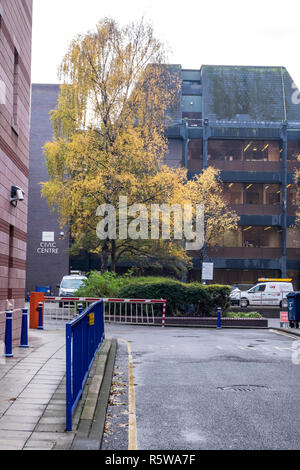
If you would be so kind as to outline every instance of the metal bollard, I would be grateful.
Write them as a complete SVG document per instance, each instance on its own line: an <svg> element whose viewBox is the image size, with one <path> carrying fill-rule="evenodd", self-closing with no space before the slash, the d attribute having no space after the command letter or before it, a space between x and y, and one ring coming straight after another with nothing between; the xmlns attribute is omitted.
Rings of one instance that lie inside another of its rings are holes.
<svg viewBox="0 0 300 470"><path fill-rule="evenodd" d="M39 308L38 306L39 314L39 319L38 328L39 330L43 330L44 329L43 326L43 302L39 302Z"/></svg>
<svg viewBox="0 0 300 470"><path fill-rule="evenodd" d="M19 347L26 348L28 348L28 309L24 309L26 308L22 309L22 318L21 337L21 343Z"/></svg>
<svg viewBox="0 0 300 470"><path fill-rule="evenodd" d="M83 311L83 306L81 302L79 305L78 303L78 315L81 315Z"/></svg>
<svg viewBox="0 0 300 470"><path fill-rule="evenodd" d="M11 310L7 310L6 313L6 318L5 337L5 357L13 357L12 350L12 329L13 311Z"/></svg>
<svg viewBox="0 0 300 470"><path fill-rule="evenodd" d="M218 307L217 312L217 328L220 329L221 329L221 309L222 308Z"/></svg>

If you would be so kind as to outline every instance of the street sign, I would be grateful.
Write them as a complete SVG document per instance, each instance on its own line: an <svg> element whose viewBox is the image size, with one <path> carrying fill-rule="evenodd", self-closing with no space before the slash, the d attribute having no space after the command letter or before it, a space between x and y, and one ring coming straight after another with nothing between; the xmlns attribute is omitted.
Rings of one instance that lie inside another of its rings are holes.
<svg viewBox="0 0 300 470"><path fill-rule="evenodd" d="M202 265L202 280L213 280L213 277L214 263L203 262Z"/></svg>
<svg viewBox="0 0 300 470"><path fill-rule="evenodd" d="M280 314L280 323L288 322L289 321L288 318L288 312L284 311L281 311Z"/></svg>

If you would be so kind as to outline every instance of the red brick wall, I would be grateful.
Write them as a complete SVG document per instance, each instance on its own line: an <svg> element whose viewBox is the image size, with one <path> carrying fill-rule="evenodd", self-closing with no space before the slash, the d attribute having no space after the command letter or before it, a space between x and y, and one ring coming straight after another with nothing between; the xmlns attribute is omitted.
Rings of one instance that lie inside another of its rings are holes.
<svg viewBox="0 0 300 470"><path fill-rule="evenodd" d="M6 300L11 297L14 302L14 312L13 321L14 339L20 335L21 309L24 305L25 295L25 273L28 187L29 147L30 99L31 42L32 24L32 0L0 0L0 339L3 339L5 319ZM12 185L21 187L25 192L25 200L18 203L17 207L13 207L10 203L10 193ZM15 49L18 54L17 66L15 64Z"/></svg>

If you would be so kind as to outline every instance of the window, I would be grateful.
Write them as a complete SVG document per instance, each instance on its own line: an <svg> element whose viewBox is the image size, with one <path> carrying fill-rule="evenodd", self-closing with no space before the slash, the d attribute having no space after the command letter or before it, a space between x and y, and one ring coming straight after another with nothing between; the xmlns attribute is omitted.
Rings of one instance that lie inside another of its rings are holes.
<svg viewBox="0 0 300 470"><path fill-rule="evenodd" d="M300 158L300 142L298 141L289 141L287 145L287 159L290 160L296 161L297 160Z"/></svg>
<svg viewBox="0 0 300 470"><path fill-rule="evenodd" d="M203 156L203 146L202 139L191 139L189 142L188 153L188 157L189 159L198 160L202 160Z"/></svg>
<svg viewBox="0 0 300 470"><path fill-rule="evenodd" d="M266 184L264 187L264 203L268 205L277 205L281 203L281 189L280 185L276 184Z"/></svg>
<svg viewBox="0 0 300 470"><path fill-rule="evenodd" d="M297 189L296 185L292 184L288 184L287 187L287 205L290 206L298 206L299 204L298 196L297 193Z"/></svg>
<svg viewBox="0 0 300 470"><path fill-rule="evenodd" d="M208 152L210 155L212 160L233 161L239 160L242 161L280 161L281 151L279 141L259 141L255 140L251 141L245 140L208 140Z"/></svg>
<svg viewBox="0 0 300 470"><path fill-rule="evenodd" d="M263 200L262 187L262 185L256 184L246 184L248 183L244 184L244 203L247 204L262 204Z"/></svg>
<svg viewBox="0 0 300 470"><path fill-rule="evenodd" d="M245 143L243 150L243 160L248 161L280 161L280 147L279 142L275 141L250 141Z"/></svg>
<svg viewBox="0 0 300 470"><path fill-rule="evenodd" d="M278 248L281 246L281 242L282 232L280 228L269 226L264 227L262 226L247 226L242 229L242 242L244 247L257 248Z"/></svg>

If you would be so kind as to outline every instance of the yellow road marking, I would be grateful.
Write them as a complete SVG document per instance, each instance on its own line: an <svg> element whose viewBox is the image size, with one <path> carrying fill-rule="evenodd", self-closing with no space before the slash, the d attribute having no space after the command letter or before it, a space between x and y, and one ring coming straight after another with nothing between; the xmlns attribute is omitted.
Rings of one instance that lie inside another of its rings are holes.
<svg viewBox="0 0 300 470"><path fill-rule="evenodd" d="M297 340L297 335L293 335L285 332L283 332L276 330L270 329L269 331L277 334L289 337L295 340L296 338Z"/></svg>
<svg viewBox="0 0 300 470"><path fill-rule="evenodd" d="M133 361L131 346L130 342L125 340L121 339L119 340L127 344L129 360L129 417L128 441L128 450L137 450L137 440L136 419L135 399L134 384Z"/></svg>

